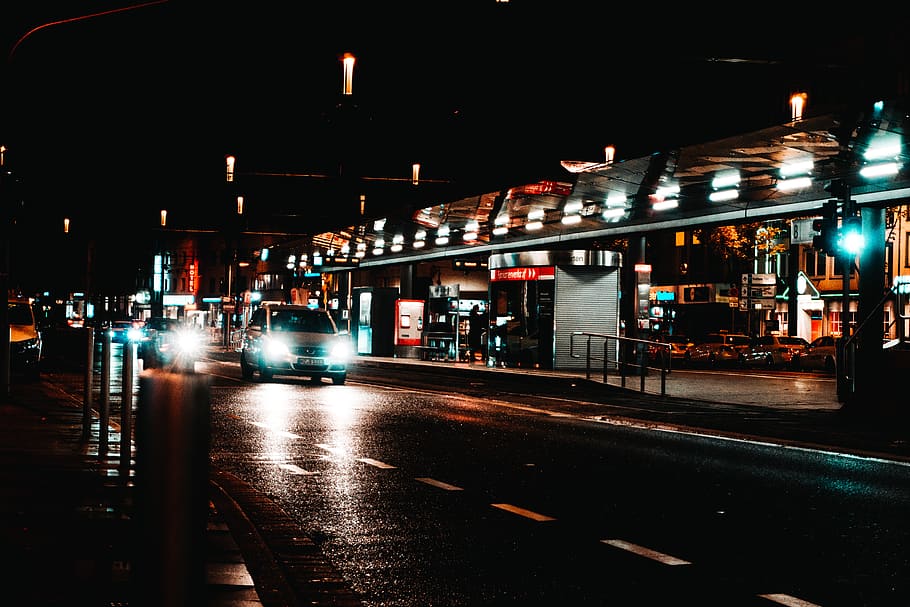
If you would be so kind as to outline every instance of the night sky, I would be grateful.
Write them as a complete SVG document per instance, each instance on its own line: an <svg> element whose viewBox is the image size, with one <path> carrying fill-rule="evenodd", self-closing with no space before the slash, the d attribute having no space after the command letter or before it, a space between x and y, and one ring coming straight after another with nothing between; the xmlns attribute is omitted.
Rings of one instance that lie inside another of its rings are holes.
<svg viewBox="0 0 910 607"><path fill-rule="evenodd" d="M617 161L787 122L789 94L808 90L810 114L878 87L878 74L868 66L907 60L900 20L879 18L865 27L845 27L837 15L777 11L773 5L724 13L642 4L491 2L326 3L236 3L152 2L145 5L111 2L6 2L0 10L0 30L5 51L0 142L7 146L6 164L22 178L22 229L40 232L70 216L79 227L110 231L126 225L155 225L161 208L170 208L169 220L189 226L211 224L224 210L224 156L236 154L238 172L270 172L404 178L419 161L422 178L457 182L460 191L478 194L542 179L568 179L560 159L602 161L604 145L615 145ZM352 96L343 97L341 56L348 51L356 56ZM277 178L272 189L258 191L247 203L282 206L283 187ZM325 213L314 230L338 228ZM35 26L67 18L75 21L47 26L21 38Z"/></svg>

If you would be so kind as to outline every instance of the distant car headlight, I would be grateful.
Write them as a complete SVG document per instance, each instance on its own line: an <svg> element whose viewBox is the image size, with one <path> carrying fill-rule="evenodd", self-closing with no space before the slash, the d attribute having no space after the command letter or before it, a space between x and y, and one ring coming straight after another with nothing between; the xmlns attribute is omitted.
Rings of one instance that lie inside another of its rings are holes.
<svg viewBox="0 0 910 607"><path fill-rule="evenodd" d="M194 356L198 354L201 348L202 342L200 335L195 331L188 330L178 332L176 336L176 349L179 354Z"/></svg>
<svg viewBox="0 0 910 607"><path fill-rule="evenodd" d="M133 342L142 341L144 334L142 330L134 327L128 330L127 335L129 341Z"/></svg>

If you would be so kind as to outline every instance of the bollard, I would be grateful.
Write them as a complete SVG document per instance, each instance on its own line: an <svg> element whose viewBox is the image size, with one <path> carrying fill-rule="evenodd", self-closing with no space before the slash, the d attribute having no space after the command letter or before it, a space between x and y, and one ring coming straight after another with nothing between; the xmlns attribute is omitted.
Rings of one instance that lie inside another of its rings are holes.
<svg viewBox="0 0 910 607"><path fill-rule="evenodd" d="M135 345L131 340L123 345L122 370L121 413L120 454L120 466L124 471L129 468L131 456L132 412L133 370Z"/></svg>
<svg viewBox="0 0 910 607"><path fill-rule="evenodd" d="M210 408L209 389L206 376L153 369L140 373L136 421L136 482L134 580L133 587L137 594L132 604L151 607L195 607L205 604L205 582L206 530L208 506L210 428Z"/></svg>
<svg viewBox="0 0 910 607"><path fill-rule="evenodd" d="M90 439L92 415L93 379L94 357L94 329L91 327L86 327L86 341L87 345L86 356L87 354L84 380L83 401L83 415L82 440L87 441Z"/></svg>
<svg viewBox="0 0 910 607"><path fill-rule="evenodd" d="M99 416L99 455L105 454L108 448L109 436L110 401L111 345L111 337L109 331L104 331L102 339L101 370L100 395Z"/></svg>

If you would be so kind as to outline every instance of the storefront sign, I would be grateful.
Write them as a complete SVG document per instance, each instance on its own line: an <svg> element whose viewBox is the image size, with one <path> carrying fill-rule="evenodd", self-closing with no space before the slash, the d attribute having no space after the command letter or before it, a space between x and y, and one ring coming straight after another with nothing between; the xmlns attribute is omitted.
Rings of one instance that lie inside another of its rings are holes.
<svg viewBox="0 0 910 607"><path fill-rule="evenodd" d="M490 271L490 281L520 281L543 280L555 280L555 267L551 266L546 267L530 267L504 268L494 269Z"/></svg>

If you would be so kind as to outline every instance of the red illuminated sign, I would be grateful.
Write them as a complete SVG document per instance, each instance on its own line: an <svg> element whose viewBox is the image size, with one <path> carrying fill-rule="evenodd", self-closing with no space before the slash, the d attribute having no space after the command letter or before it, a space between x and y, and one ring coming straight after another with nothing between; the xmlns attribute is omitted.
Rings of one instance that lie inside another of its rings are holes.
<svg viewBox="0 0 910 607"><path fill-rule="evenodd" d="M495 269L490 271L490 281L522 281L555 279L555 266L547 266L545 267L529 267L507 268Z"/></svg>
<svg viewBox="0 0 910 607"><path fill-rule="evenodd" d="M197 268L198 262L194 260L189 266L188 275L188 289L190 293L196 293L196 288Z"/></svg>

